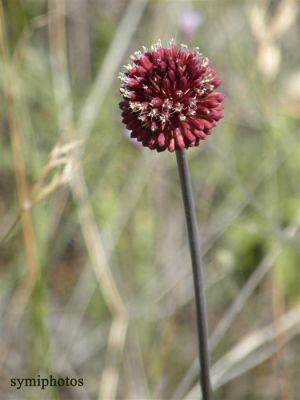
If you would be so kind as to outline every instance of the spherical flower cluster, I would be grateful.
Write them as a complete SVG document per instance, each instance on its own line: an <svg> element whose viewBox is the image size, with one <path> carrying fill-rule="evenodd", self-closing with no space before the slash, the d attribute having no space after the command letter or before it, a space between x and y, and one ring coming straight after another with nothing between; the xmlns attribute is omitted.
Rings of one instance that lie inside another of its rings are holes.
<svg viewBox="0 0 300 400"><path fill-rule="evenodd" d="M123 121L131 132L131 137L137 139L145 146L160 152L167 149L172 152L177 149L181 149L198 146L200 141L205 139L223 116L222 112L224 95L213 91L221 84L221 80L216 77L216 71L209 66L208 59L202 56L197 49L189 50L184 44L178 49L172 41L165 49L160 42L149 49L143 48L143 52L136 52L132 57L132 63L124 67L126 72L119 74L122 84L120 90L124 100L120 103Z"/></svg>

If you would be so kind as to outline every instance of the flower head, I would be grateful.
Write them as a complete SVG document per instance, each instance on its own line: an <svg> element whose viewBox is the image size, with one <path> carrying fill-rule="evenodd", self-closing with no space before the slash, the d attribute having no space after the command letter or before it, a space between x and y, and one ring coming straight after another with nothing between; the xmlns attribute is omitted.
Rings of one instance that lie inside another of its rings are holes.
<svg viewBox="0 0 300 400"><path fill-rule="evenodd" d="M209 61L199 53L197 49L191 51L184 44L178 49L172 41L165 49L160 42L149 49L144 48L142 52L136 52L132 58L132 63L124 67L126 72L119 74L122 84L120 90L124 100L119 104L122 112L123 121L131 132L131 137L137 139L145 146L158 151L181 149L198 146L200 141L205 139L223 116L222 112L224 95L213 91L221 84L221 80L216 77L216 71L209 66Z"/></svg>

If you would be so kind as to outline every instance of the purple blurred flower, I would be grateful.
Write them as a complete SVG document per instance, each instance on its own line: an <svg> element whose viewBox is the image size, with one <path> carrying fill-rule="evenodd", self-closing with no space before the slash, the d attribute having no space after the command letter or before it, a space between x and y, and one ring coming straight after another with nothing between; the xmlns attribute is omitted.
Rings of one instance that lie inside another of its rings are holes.
<svg viewBox="0 0 300 400"><path fill-rule="evenodd" d="M178 25L180 30L184 35L190 39L194 36L198 29L202 24L204 21L204 15L199 12L195 11L191 9L184 9L180 14L178 20Z"/></svg>

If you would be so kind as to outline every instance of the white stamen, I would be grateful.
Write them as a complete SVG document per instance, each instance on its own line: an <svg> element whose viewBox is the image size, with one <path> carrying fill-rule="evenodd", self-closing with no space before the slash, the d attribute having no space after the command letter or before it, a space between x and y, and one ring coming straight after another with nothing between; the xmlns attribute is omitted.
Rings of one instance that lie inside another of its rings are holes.
<svg viewBox="0 0 300 400"><path fill-rule="evenodd" d="M204 57L202 62L202 66L207 67L209 63L209 59L206 57Z"/></svg>
<svg viewBox="0 0 300 400"><path fill-rule="evenodd" d="M135 112L141 111L143 109L143 105L139 102L135 102L131 101L130 103L129 101L129 106L132 111Z"/></svg>
<svg viewBox="0 0 300 400"><path fill-rule="evenodd" d="M130 71L133 67L133 65L132 64L128 64L123 66L127 71Z"/></svg>
<svg viewBox="0 0 300 400"><path fill-rule="evenodd" d="M141 121L144 122L146 122L147 118L145 115L141 115L137 118Z"/></svg>

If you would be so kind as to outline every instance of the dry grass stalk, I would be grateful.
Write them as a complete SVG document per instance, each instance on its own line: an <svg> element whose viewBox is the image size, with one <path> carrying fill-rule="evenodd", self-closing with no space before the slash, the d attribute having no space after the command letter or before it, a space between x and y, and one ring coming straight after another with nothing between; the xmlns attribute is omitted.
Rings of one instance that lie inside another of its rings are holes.
<svg viewBox="0 0 300 400"><path fill-rule="evenodd" d="M43 168L40 176L36 182L32 189L31 204L33 205L42 200L60 187L70 182L73 172L76 167L73 163L74 161L74 157L73 153L77 150L81 143L80 141L76 141L62 145L57 144L51 152L50 156L48 161ZM46 183L46 180L50 173L55 172L49 183Z"/></svg>
<svg viewBox="0 0 300 400"><path fill-rule="evenodd" d="M103 294L106 303L112 315L112 321L108 341L108 345L107 362L102 375L99 392L99 399L107 398L114 399L116 395L119 377L119 360L124 348L125 340L128 324L128 319L126 310L118 290L104 251L101 235L95 220L96 220L91 206L89 201L88 190L85 183L84 174L78 157L75 156L77 167L70 182L73 196L78 205L78 215L82 233L87 248L91 263ZM52 69L55 93L57 100L60 113L59 123L62 131L67 129L71 136L74 131L69 78L67 71L66 47L64 11L65 3L57 0L49 0L49 12L54 9L58 12L56 20L49 21L49 37L52 60Z"/></svg>
<svg viewBox="0 0 300 400"><path fill-rule="evenodd" d="M261 261L240 291L238 295L223 317L220 321L209 339L210 350L213 350L231 327L234 321L243 309L246 303L257 287L262 281L266 275L274 265L278 256L281 251L283 242L293 239L299 230L300 222L300 210L294 221L286 228L282 232L280 236L281 244L275 243L274 245ZM197 360L195 360L180 384L175 394L174 398L176 400L179 392L182 397L182 393L189 383L193 382L198 372L198 365Z"/></svg>
<svg viewBox="0 0 300 400"><path fill-rule="evenodd" d="M8 122L10 135L17 189L21 212L21 220L22 226L24 247L27 270L25 281L21 292L25 292L21 297L29 298L29 293L32 289L38 277L40 268L36 252L36 246L31 213L29 192L26 175L26 170L23 153L23 148L21 136L17 120L16 103L16 91L13 82L10 78L12 71L15 66L10 63L7 49L6 30L4 18L2 2L0 0L0 44L2 57L6 64L8 76L8 82L5 89L8 107Z"/></svg>
<svg viewBox="0 0 300 400"><path fill-rule="evenodd" d="M240 367L241 363L245 361L253 354L258 351L258 355L262 351L264 346L276 341L285 335L288 335L289 340L296 335L299 334L300 314L300 307L297 306L286 313L278 320L267 326L258 330L251 332L219 360L212 366L212 380L214 388L217 388L229 381L224 379L225 375L232 369L235 367L241 368L241 371L245 372L248 370ZM195 385L184 398L184 400L191 400L197 397L199 389L198 385ZM277 351L278 347L276 345L271 352L267 353L269 357ZM262 358L261 362L265 361L266 358ZM260 361L259 356L258 359Z"/></svg>
<svg viewBox="0 0 300 400"><path fill-rule="evenodd" d="M297 5L295 0L281 0L273 16L267 21L267 10L269 5L268 1L257 2L252 6L249 18L250 26L252 33L256 40L258 48L257 51L257 65L259 70L267 81L270 81L274 79L278 73L281 60L281 50L278 42L285 33L292 25L295 21L297 16Z"/></svg>
<svg viewBox="0 0 300 400"><path fill-rule="evenodd" d="M277 341L279 350L274 358L273 363L274 372L277 376L277 381L278 381L281 394L281 399L286 400L291 400L294 398L293 387L286 373L285 363L286 359L287 347L284 347L284 343L287 342L287 333L285 332L281 335L279 334L282 329L281 325L282 321L281 317L285 314L286 308L284 297L284 293L282 283L278 277L278 276L274 270L270 278L270 286L271 294L272 308L274 323L276 329L278 333Z"/></svg>

